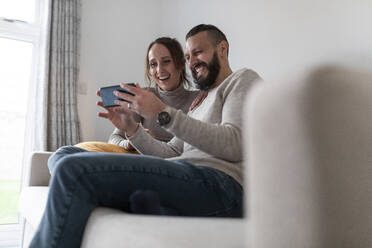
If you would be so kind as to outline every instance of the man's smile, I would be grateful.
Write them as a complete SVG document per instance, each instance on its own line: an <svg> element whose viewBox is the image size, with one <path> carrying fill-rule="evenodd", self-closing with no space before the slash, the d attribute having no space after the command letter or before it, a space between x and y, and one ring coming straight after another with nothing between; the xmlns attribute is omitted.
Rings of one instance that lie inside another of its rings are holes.
<svg viewBox="0 0 372 248"><path fill-rule="evenodd" d="M207 67L205 63L203 62L199 62L201 63L197 63L195 66L194 64L193 71L197 78L201 78L200 77L207 69Z"/></svg>

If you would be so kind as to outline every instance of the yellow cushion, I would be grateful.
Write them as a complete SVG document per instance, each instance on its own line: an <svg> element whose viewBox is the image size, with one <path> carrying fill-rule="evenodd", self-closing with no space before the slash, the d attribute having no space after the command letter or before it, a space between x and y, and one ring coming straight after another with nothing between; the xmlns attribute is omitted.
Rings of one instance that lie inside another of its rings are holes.
<svg viewBox="0 0 372 248"><path fill-rule="evenodd" d="M88 151L97 152L103 152L120 153L139 154L137 151L128 151L122 147L117 145L107 143L103 142L98 142L92 141L90 142L84 142L74 145L77 147L84 149Z"/></svg>

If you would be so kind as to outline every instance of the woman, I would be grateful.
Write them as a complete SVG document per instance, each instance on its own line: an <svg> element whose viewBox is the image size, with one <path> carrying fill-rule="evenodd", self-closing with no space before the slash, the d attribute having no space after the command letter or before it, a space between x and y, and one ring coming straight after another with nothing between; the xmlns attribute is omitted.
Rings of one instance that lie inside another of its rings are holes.
<svg viewBox="0 0 372 248"><path fill-rule="evenodd" d="M167 37L161 37L152 42L147 49L145 73L145 76L149 86L148 90L153 93L166 104L178 109L180 109L185 113L187 113L190 106L198 93L197 91L189 91L185 89L189 86L189 82L186 77L185 62L183 51L181 46L177 40ZM147 120L137 115L136 118L152 134L154 138L163 141L168 141L174 136L163 129L154 120ZM109 143L121 146L129 150L133 150L133 148L125 137L125 133L116 128L109 138ZM155 83L155 87L151 87L153 83Z"/></svg>

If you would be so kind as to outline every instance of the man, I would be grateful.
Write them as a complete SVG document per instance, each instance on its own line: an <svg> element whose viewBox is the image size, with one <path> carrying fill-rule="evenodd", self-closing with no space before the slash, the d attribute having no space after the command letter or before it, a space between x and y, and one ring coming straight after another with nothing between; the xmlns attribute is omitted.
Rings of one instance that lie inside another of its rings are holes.
<svg viewBox="0 0 372 248"><path fill-rule="evenodd" d="M186 36L186 59L197 87L208 93L207 97L187 115L180 111L167 106L151 93L143 89L123 84L120 86L132 92L134 96L119 92L115 94L131 102L116 101L121 106L113 108L105 108L107 112L98 113L100 117L109 119L116 127L124 132L134 147L144 155L128 155L86 152L78 147L61 147L49 160L52 177L47 205L42 221L30 247L79 247L88 217L97 206L105 206L132 212L136 201L136 191L141 190L155 192L161 209L160 213L185 216L219 216L242 217L242 137L241 133L242 119L242 103L247 93L260 77L254 72L245 68L233 73L229 65L228 58L229 44L224 34L215 26L202 24L193 28ZM132 116L132 111L157 122L163 128L172 133L175 137L168 143L161 142L152 138L141 125L135 122Z"/></svg>

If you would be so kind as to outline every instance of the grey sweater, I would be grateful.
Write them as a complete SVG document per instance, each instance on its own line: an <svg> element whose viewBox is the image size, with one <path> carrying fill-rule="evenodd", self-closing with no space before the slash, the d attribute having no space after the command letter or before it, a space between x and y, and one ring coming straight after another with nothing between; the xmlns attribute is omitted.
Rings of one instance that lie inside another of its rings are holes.
<svg viewBox="0 0 372 248"><path fill-rule="evenodd" d="M134 135L129 138L132 145L143 154L152 155L174 160L182 159L195 165L205 166L217 169L224 172L232 177L239 183L243 184L243 171L242 136L241 132L242 124L243 103L247 94L260 78L256 72L246 69L241 69L228 76L220 85L215 88L211 89L202 104L186 115L182 111L170 108L172 120L164 128L175 136L169 143L161 142L154 139L140 126Z"/></svg>
<svg viewBox="0 0 372 248"><path fill-rule="evenodd" d="M200 91L190 91L186 90L182 84L178 88L172 91L163 91L157 87L158 88L146 88L155 94L163 103L176 109L183 110L181 111L187 114L189 107L199 92ZM172 134L158 125L155 120L146 120L135 113L135 119L139 122L141 122L144 128L151 130L154 135L156 139L167 142L173 138ZM124 132L116 128L110 136L108 142L109 143L121 146L125 148L128 141L125 136Z"/></svg>

